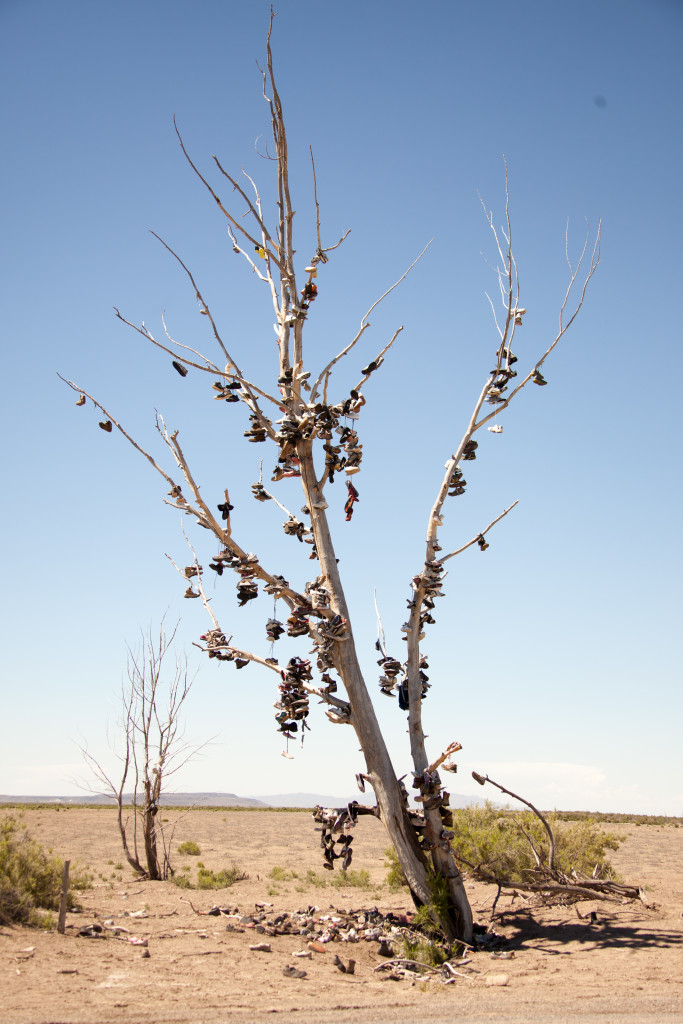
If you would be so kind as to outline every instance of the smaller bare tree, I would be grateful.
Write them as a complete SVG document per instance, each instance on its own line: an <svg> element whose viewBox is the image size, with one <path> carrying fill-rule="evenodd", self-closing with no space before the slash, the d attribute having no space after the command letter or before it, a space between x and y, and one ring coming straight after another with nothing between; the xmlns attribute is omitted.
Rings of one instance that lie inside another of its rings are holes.
<svg viewBox="0 0 683 1024"><path fill-rule="evenodd" d="M162 619L157 637L153 635L152 628L141 632L141 642L136 652L128 647L127 678L122 685L121 745L117 754L123 768L118 782L109 776L98 759L81 745L81 753L96 779L116 799L120 835L126 859L135 871L154 880L164 879L173 874L170 857L174 825L165 830L157 817L162 793L168 779L201 749L186 743L180 728L180 713L195 680L188 677L187 657L176 655L172 674L166 682L162 677L164 662L175 639L178 623L167 637ZM132 816L126 814L129 787ZM144 863L139 850L140 831L144 848Z"/></svg>

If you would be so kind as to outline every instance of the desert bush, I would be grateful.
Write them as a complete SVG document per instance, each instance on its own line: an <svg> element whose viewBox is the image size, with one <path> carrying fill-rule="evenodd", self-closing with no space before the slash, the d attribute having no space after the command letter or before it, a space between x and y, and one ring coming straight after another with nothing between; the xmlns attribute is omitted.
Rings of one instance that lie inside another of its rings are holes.
<svg viewBox="0 0 683 1024"><path fill-rule="evenodd" d="M197 884L197 889L217 889L229 887L240 881L249 879L249 875L234 864L229 868L215 872L206 868L201 868L198 873Z"/></svg>
<svg viewBox="0 0 683 1024"><path fill-rule="evenodd" d="M47 851L31 837L26 827L16 815L5 815L0 821L0 925L19 924L44 925L44 918L40 915L39 910L57 910L59 906L63 867L63 862ZM66 906L71 910L78 905L73 891L87 888L91 880L89 875L81 869L71 870Z"/></svg>
<svg viewBox="0 0 683 1024"><path fill-rule="evenodd" d="M203 866L198 866L197 881L193 882L186 869L182 869L183 873L177 874L173 877L174 884L180 888L197 889L220 889L229 887L240 881L246 880L250 877L248 873L241 870L238 866L234 864L230 867L219 871L214 871Z"/></svg>
<svg viewBox="0 0 683 1024"><path fill-rule="evenodd" d="M288 877L287 868L279 864L275 864L268 872L268 878L273 880L273 882L284 882Z"/></svg>
<svg viewBox="0 0 683 1024"><path fill-rule="evenodd" d="M398 955L410 960L413 960L431 967L438 967L449 958L450 952L441 945L428 939L416 939L405 935L396 943Z"/></svg>
<svg viewBox="0 0 683 1024"><path fill-rule="evenodd" d="M530 879L537 865L525 831L531 839L545 867L548 862L549 843L547 834L540 820L530 811L512 814L501 810L488 803L484 806L470 807L453 811L455 837L453 847L456 858L462 865L484 880L489 876L520 884ZM568 876L574 870L603 879L616 879L616 875L606 856L606 851L618 849L621 839L616 834L603 831L591 817L563 823L558 814L545 815L555 838L555 869Z"/></svg>
<svg viewBox="0 0 683 1024"><path fill-rule="evenodd" d="M200 856L201 852L201 848L194 840L188 840L179 844L177 848L177 852L182 855Z"/></svg>
<svg viewBox="0 0 683 1024"><path fill-rule="evenodd" d="M346 871L342 870L338 872L327 874L321 874L309 868L302 880L306 886L320 888L332 887L337 888L346 888L350 887L368 889L372 887L369 872L365 869Z"/></svg>
<svg viewBox="0 0 683 1024"><path fill-rule="evenodd" d="M330 884L334 887L342 888L351 887L366 889L371 887L370 875L367 869L358 869L360 870L340 871L336 873L330 878Z"/></svg>
<svg viewBox="0 0 683 1024"><path fill-rule="evenodd" d="M395 850L392 845L384 850L385 864L387 868L386 882L391 890L396 891L402 888L408 888L408 883L406 877Z"/></svg>

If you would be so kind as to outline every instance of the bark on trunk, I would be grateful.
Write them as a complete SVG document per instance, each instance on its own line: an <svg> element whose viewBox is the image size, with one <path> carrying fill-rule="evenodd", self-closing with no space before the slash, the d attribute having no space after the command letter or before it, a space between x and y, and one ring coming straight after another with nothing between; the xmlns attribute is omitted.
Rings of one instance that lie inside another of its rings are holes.
<svg viewBox="0 0 683 1024"><path fill-rule="evenodd" d="M303 441L297 446L307 504L310 511L314 537L322 574L331 594L330 607L347 620L348 639L335 645L334 662L345 688L351 709L349 723L355 730L368 768L364 774L374 789L381 818L395 849L416 906L433 904L429 882L427 861L408 813L408 807L385 743L359 664L346 602L325 511L314 506L322 502L322 495L315 472L312 441ZM439 824L437 845L432 854L433 871L446 879L449 893L448 907L439 914L438 924L449 939L460 939L469 944L472 940L472 917L460 874L452 854L443 849L438 811L430 823L434 834L437 819Z"/></svg>

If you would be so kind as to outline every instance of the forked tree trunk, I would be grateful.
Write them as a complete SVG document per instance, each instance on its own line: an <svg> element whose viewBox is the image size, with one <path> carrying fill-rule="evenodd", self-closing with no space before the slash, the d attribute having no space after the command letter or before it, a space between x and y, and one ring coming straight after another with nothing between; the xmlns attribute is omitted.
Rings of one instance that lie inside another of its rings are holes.
<svg viewBox="0 0 683 1024"><path fill-rule="evenodd" d="M342 615L347 621L348 639L335 644L335 666L344 684L351 710L349 722L356 732L367 766L366 777L375 791L380 817L386 828L406 878L415 904L433 907L433 897L428 880L428 862L409 817L407 804L389 755L358 661L350 619L325 511L316 507L322 496L314 469L312 441L304 441L296 448L300 461L303 487L311 517L312 525L322 576L331 595L330 605L334 613ZM435 921L449 939L460 939L467 943L472 943L472 912L465 892L462 878L450 848L439 839L442 827L438 808L425 812L427 841L434 847L431 854L431 868L435 874L445 879L448 887L449 898L447 910L434 908ZM415 772L422 773L427 764L414 766Z"/></svg>
<svg viewBox="0 0 683 1024"><path fill-rule="evenodd" d="M143 829L146 861L148 875L151 880L159 880L161 877L158 854L155 823L156 807L147 805L143 813Z"/></svg>

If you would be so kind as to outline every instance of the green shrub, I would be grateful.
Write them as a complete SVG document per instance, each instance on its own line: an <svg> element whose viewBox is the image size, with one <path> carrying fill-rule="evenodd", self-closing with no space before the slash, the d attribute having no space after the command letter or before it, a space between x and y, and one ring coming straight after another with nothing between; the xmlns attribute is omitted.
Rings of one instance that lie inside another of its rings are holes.
<svg viewBox="0 0 683 1024"><path fill-rule="evenodd" d="M408 883L406 877L393 845L384 850L385 864L387 868L386 882L393 891L408 887Z"/></svg>
<svg viewBox="0 0 683 1024"><path fill-rule="evenodd" d="M177 852L182 855L200 856L201 852L201 848L194 840L188 840L179 844L177 848Z"/></svg>
<svg viewBox="0 0 683 1024"><path fill-rule="evenodd" d="M397 943L399 955L411 960L433 967L438 967L449 958L449 951L440 945L427 939L416 940L404 935Z"/></svg>
<svg viewBox="0 0 683 1024"><path fill-rule="evenodd" d="M203 866L199 867L196 882L192 881L188 873L176 874L173 878L174 884L180 888L213 889L227 888L238 882L249 879L249 875L234 864L229 868L215 872ZM184 867L183 872L188 871Z"/></svg>
<svg viewBox="0 0 683 1024"><path fill-rule="evenodd" d="M485 881L487 874L507 881L521 883L530 880L536 867L533 851L524 833L530 836L544 866L548 863L549 840L542 823L531 811L516 813L507 812L488 804L484 806L470 807L453 811L455 837L452 844L457 859ZM562 822L556 813L545 814L555 839L555 869L567 875L574 869L589 875L597 868L595 877L615 879L616 875L605 855L607 850L617 850L621 840L619 836L605 832L590 818L569 822Z"/></svg>
<svg viewBox="0 0 683 1024"><path fill-rule="evenodd" d="M233 864L230 868L221 870L217 872L205 868L201 868L198 873L197 884L197 889L217 889L229 887L240 881L248 879L249 877L248 873L244 872Z"/></svg>
<svg viewBox="0 0 683 1024"><path fill-rule="evenodd" d="M0 925L16 924L44 925L44 920L38 910L58 910L62 882L63 862L46 851L29 834L26 827L17 816L7 815L0 819ZM73 891L87 888L91 879L84 871L71 869L66 908L72 909L78 906Z"/></svg>
<svg viewBox="0 0 683 1024"><path fill-rule="evenodd" d="M370 875L366 868L358 870L354 870L331 873L330 884L335 887L341 888L352 887L367 889L371 887Z"/></svg>
<svg viewBox="0 0 683 1024"><path fill-rule="evenodd" d="M303 878L303 883L307 887L325 888L329 887L338 888L346 888L350 887L368 889L372 887L369 872L365 869L346 871L320 873L308 868L306 874Z"/></svg>
<svg viewBox="0 0 683 1024"><path fill-rule="evenodd" d="M286 880L289 876L287 869L281 866L275 865L271 870L267 876L275 881L282 881Z"/></svg>

